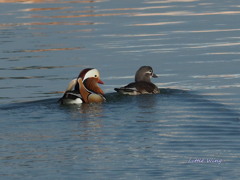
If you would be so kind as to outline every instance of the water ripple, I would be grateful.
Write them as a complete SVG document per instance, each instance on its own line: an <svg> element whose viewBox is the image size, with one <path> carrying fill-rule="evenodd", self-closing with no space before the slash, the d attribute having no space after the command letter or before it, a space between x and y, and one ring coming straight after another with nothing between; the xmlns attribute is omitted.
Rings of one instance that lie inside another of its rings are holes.
<svg viewBox="0 0 240 180"><path fill-rule="evenodd" d="M0 0L1 6L0 33L1 53L0 84L1 144L1 177L8 179L14 178L23 179L50 179L134 179L238 179L240 175L238 169L240 160L239 131L240 120L239 93L239 28L238 21L240 14L238 1L182 0L124 0L118 1L108 0ZM85 104L77 106L62 106L56 102L62 95L63 87L85 67L98 68L106 85L102 86L108 102L100 104ZM134 74L137 68L143 65L151 65L160 78L151 80L160 88L161 94L137 96L122 96L114 92L114 88L128 83L134 80ZM207 159L221 160L221 164L207 163ZM191 163L192 160L202 158L203 163Z"/></svg>

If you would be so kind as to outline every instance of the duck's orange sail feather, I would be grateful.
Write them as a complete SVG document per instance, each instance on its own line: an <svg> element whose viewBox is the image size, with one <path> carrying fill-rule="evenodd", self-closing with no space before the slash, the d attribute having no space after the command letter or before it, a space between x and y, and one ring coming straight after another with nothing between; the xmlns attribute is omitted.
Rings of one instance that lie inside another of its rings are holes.
<svg viewBox="0 0 240 180"><path fill-rule="evenodd" d="M89 90L97 94L102 94L102 95L104 94L103 90L99 87L97 81L98 83L98 79L96 78L89 78L85 80L84 83L85 87Z"/></svg>

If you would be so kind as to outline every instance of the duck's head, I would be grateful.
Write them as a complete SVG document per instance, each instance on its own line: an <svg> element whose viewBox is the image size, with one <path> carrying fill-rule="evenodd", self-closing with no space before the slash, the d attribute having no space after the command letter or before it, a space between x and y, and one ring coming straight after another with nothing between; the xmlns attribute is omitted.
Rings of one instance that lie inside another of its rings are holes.
<svg viewBox="0 0 240 180"><path fill-rule="evenodd" d="M86 89L87 89L93 92L100 94L104 94L104 93L101 89L97 84L97 83L101 84L105 84L104 83L100 78L100 74L98 70L93 68L87 68L83 70L79 73L78 79L81 78L84 85ZM77 83L75 87L75 90L78 90L79 88L79 83Z"/></svg>
<svg viewBox="0 0 240 180"><path fill-rule="evenodd" d="M104 83L100 78L100 74L98 70L94 68L87 68L83 70L82 70L79 75L78 78L82 78L83 83L86 79L90 78L93 78L96 82L100 84L104 84Z"/></svg>
<svg viewBox="0 0 240 180"><path fill-rule="evenodd" d="M153 78L157 78L158 77L154 72L153 74L153 70L151 66L141 66L137 71L135 75L135 82L143 81L148 82L150 82L150 80L153 76Z"/></svg>

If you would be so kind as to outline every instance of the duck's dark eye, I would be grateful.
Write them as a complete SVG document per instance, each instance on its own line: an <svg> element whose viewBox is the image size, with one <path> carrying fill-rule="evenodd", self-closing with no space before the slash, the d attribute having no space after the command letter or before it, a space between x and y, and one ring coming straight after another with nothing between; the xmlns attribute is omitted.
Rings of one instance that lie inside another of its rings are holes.
<svg viewBox="0 0 240 180"><path fill-rule="evenodd" d="M96 77L97 77L97 75L93 76Z"/></svg>

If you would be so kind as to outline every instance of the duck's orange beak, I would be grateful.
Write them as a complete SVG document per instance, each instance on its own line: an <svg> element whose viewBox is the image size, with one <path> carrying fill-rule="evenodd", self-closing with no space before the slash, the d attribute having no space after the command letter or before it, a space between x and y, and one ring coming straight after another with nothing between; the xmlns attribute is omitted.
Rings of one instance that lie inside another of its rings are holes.
<svg viewBox="0 0 240 180"><path fill-rule="evenodd" d="M104 82L100 79L99 78L97 82L100 84L104 84Z"/></svg>

